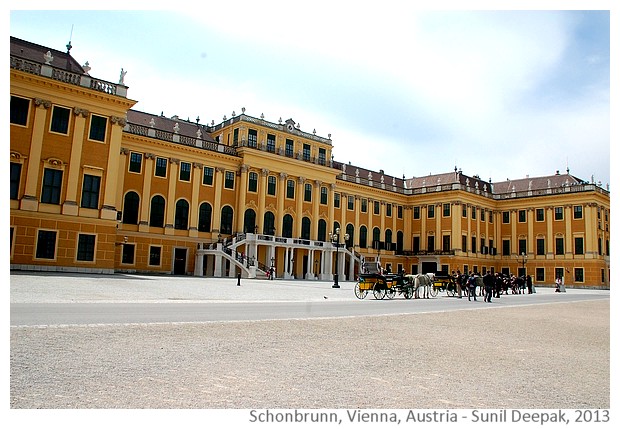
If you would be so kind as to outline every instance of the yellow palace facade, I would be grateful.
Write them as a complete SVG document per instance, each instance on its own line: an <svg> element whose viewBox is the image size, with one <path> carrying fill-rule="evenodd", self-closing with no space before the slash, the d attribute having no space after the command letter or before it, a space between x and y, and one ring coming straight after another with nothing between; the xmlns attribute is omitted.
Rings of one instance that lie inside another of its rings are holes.
<svg viewBox="0 0 620 429"><path fill-rule="evenodd" d="M341 280L353 280L367 262L379 260L384 268L411 273L465 271L530 274L537 285L552 285L556 277L564 277L566 284L583 287L609 288L610 256L610 191L566 173L494 183L457 171L408 179L336 161L332 156L332 139L303 131L293 119L271 121L239 112L223 117L221 124L208 124L132 110L136 102L128 98L122 70L118 84L90 77L88 65L80 66L69 54L11 37L10 70L10 269L102 273L125 272L203 276L265 278L272 268L276 278L331 280L336 272Z"/></svg>

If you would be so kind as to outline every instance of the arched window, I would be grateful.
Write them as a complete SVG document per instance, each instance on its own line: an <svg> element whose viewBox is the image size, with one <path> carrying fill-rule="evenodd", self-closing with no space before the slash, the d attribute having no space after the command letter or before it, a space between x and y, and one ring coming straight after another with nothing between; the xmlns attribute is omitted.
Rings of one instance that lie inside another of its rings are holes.
<svg viewBox="0 0 620 429"><path fill-rule="evenodd" d="M210 232L211 228L212 208L209 203L206 202L201 204L199 210L198 231L205 232Z"/></svg>
<svg viewBox="0 0 620 429"><path fill-rule="evenodd" d="M373 230L372 247L374 248L379 249L381 248L380 239L380 230L378 227L374 227Z"/></svg>
<svg viewBox="0 0 620 429"><path fill-rule="evenodd" d="M164 227L165 205L165 199L159 195L155 195L151 200L150 214L149 225L153 227Z"/></svg>
<svg viewBox="0 0 620 429"><path fill-rule="evenodd" d="M353 247L354 239L354 228L353 224L347 224L346 231L346 232L349 236L349 238L346 242L346 246L349 248L351 248Z"/></svg>
<svg viewBox="0 0 620 429"><path fill-rule="evenodd" d="M327 230L326 232L327 226L326 221L322 219L320 219L318 223L318 233L317 240L322 241L326 241L327 235Z"/></svg>
<svg viewBox="0 0 620 429"><path fill-rule="evenodd" d="M360 229L360 248L367 248L367 230L366 226L361 226Z"/></svg>
<svg viewBox="0 0 620 429"><path fill-rule="evenodd" d="M392 233L391 229L387 229L385 233L385 246L386 250L395 250L393 249L392 240Z"/></svg>
<svg viewBox="0 0 620 429"><path fill-rule="evenodd" d="M291 215L290 214L286 214L283 219L283 228L282 235L283 237L292 238L293 224L293 219Z"/></svg>
<svg viewBox="0 0 620 429"><path fill-rule="evenodd" d="M404 236L402 231L398 231L397 234L396 252L399 254L402 254L403 250L403 248Z"/></svg>
<svg viewBox="0 0 620 429"><path fill-rule="evenodd" d="M311 223L309 218L307 217L303 217L302 220L301 239L304 239L309 240L310 238L310 227Z"/></svg>
<svg viewBox="0 0 620 429"><path fill-rule="evenodd" d="M221 213L220 232L223 234L232 234L233 216L233 209L229 206L225 206L221 209Z"/></svg>
<svg viewBox="0 0 620 429"><path fill-rule="evenodd" d="M270 235L275 235L275 217L273 213L268 211L264 213L264 217L263 234Z"/></svg>
<svg viewBox="0 0 620 429"><path fill-rule="evenodd" d="M138 216L139 210L140 198L136 192L130 191L125 195L123 207L123 216L122 214L123 223L138 225Z"/></svg>
<svg viewBox="0 0 620 429"><path fill-rule="evenodd" d="M176 203L175 216L175 224L174 228L180 230L188 230L189 208L189 204L185 199L181 199Z"/></svg>
<svg viewBox="0 0 620 429"><path fill-rule="evenodd" d="M252 209L248 209L245 211L244 218L244 224L243 231L247 233L253 233L255 232L256 220L256 214L254 210Z"/></svg>

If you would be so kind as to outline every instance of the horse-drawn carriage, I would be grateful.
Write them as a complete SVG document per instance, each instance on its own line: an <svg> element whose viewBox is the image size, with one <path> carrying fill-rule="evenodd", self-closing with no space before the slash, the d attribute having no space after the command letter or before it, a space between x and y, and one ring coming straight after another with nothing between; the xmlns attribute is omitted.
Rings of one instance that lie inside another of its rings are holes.
<svg viewBox="0 0 620 429"><path fill-rule="evenodd" d="M454 278L447 273L438 272L434 275L432 288L430 289L431 296L436 297L439 292L446 291L446 294L451 297L455 296L457 290L457 286Z"/></svg>
<svg viewBox="0 0 620 429"><path fill-rule="evenodd" d="M402 273L397 274L387 273L383 273L378 263L365 265L365 272L360 274L354 289L355 294L358 299L364 299L372 290L375 299L394 298L396 294L402 294L406 299L410 299L414 297L419 297L419 290L422 286L424 290L424 297L427 298L430 293L432 282L431 277L425 274L409 275Z"/></svg>
<svg viewBox="0 0 620 429"><path fill-rule="evenodd" d="M408 278L402 274L391 274L369 273L364 273L359 275L359 280L356 284L354 289L357 299L364 299L371 290L376 300L386 298L391 299L397 294L403 294L406 299L410 299L414 296L415 290L414 282L410 282Z"/></svg>

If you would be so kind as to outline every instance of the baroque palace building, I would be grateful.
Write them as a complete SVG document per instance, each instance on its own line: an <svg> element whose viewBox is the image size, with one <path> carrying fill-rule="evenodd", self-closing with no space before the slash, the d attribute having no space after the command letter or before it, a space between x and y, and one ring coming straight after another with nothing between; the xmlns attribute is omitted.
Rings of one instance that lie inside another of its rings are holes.
<svg viewBox="0 0 620 429"><path fill-rule="evenodd" d="M379 260L385 268L408 273L466 271L530 274L537 285L551 285L558 276L573 286L609 288L610 258L610 194L600 184L588 183L567 173L493 183L459 171L402 179L332 159L332 139L305 132L291 119L274 122L247 115L243 109L218 123L205 124L133 110L136 101L128 99L123 70L117 84L90 77L88 63L81 66L70 54L11 37L10 42L10 269L104 273L123 272L263 278L273 266L276 277L331 280L336 272L342 280L353 280L367 262Z"/></svg>

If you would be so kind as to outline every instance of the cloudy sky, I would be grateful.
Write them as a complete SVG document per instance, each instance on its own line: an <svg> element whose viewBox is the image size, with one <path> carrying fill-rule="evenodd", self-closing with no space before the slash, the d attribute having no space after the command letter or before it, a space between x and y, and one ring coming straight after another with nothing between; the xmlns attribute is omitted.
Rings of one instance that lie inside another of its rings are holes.
<svg viewBox="0 0 620 429"><path fill-rule="evenodd" d="M551 174L568 168L580 179L601 181L604 187L610 180L610 11L431 10L407 9L408 2L367 2L353 8L352 3L290 2L240 2L209 2L201 8L178 7L176 11L119 11L23 10L10 12L10 35L64 51L71 36L72 54L80 64L90 62L92 76L117 83L121 67L128 71L124 79L137 110L194 120L199 116L201 123L217 122L245 107L247 114L273 121L292 118L306 131L333 137L334 159L393 175L410 177L452 171L456 165L466 174L496 181Z"/></svg>

